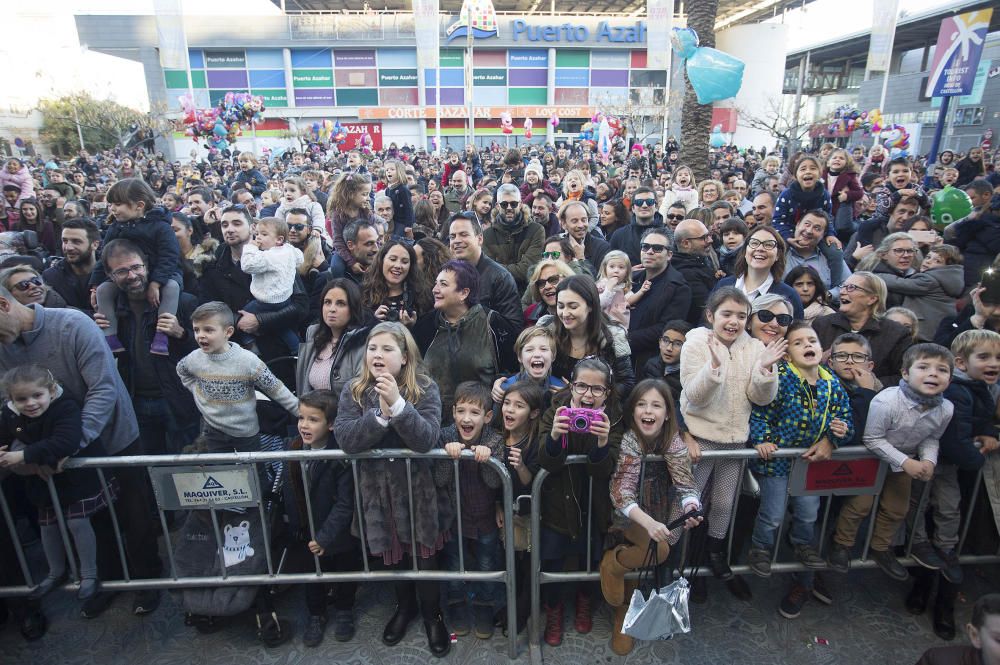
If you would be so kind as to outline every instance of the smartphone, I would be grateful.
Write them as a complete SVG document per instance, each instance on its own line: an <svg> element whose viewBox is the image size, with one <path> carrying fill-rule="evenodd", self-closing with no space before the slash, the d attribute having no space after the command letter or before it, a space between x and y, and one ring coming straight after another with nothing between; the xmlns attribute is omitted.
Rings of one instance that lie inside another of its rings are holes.
<svg viewBox="0 0 1000 665"><path fill-rule="evenodd" d="M939 236L935 231L925 230L914 230L907 233L913 237L916 242L920 244L933 244L938 240Z"/></svg>
<svg viewBox="0 0 1000 665"><path fill-rule="evenodd" d="M991 268L987 268L983 273L981 280L981 286L986 289L979 295L983 302L993 305L1000 305L1000 270L995 270Z"/></svg>

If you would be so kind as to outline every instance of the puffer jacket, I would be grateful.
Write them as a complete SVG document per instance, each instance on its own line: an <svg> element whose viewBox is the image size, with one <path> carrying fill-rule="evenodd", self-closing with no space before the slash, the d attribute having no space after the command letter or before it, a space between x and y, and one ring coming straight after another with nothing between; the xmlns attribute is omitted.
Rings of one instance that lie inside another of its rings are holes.
<svg viewBox="0 0 1000 665"><path fill-rule="evenodd" d="M539 224L531 220L523 208L511 226L497 220L484 231L483 251L492 259L502 266L513 276L519 291L523 291L527 285L527 280L534 265L541 260L545 238L545 229Z"/></svg>
<svg viewBox="0 0 1000 665"><path fill-rule="evenodd" d="M34 198L34 182L27 168L23 166L15 173L10 173L4 164L0 169L0 191L4 187L10 185L16 186L20 189L20 193L16 202L12 208L17 208L23 199Z"/></svg>
<svg viewBox="0 0 1000 665"><path fill-rule="evenodd" d="M970 286L979 282L982 271L992 263L1000 252L1000 210L996 211L986 211L974 218L967 218L950 226L945 232L946 239L960 249L964 256L965 284Z"/></svg>
<svg viewBox="0 0 1000 665"><path fill-rule="evenodd" d="M932 341L942 319L955 313L955 302L962 294L965 286L964 269L962 265L949 265L918 272L911 269L907 274L901 275L883 262L874 271L885 282L888 292L890 306L903 306L914 312L919 320L918 340L926 342Z"/></svg>
<svg viewBox="0 0 1000 665"><path fill-rule="evenodd" d="M179 285L184 284L180 262L180 250L178 242L170 224L170 216L164 207L153 207L142 218L127 222L116 222L107 227L102 240L103 247L115 239L127 239L137 244L147 256L149 281L164 285L172 279ZM90 282L90 287L95 287L107 280L103 261L97 261Z"/></svg>

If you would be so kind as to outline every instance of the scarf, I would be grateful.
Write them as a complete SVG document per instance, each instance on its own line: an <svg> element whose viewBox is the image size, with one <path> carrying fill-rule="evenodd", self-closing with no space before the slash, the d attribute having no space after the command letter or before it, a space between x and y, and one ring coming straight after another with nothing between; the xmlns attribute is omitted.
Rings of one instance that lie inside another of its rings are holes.
<svg viewBox="0 0 1000 665"><path fill-rule="evenodd" d="M907 383L905 379L900 379L899 387L905 397L914 402L923 410L927 410L942 405L944 398L942 393L934 396L926 396L921 394L915 390Z"/></svg>
<svg viewBox="0 0 1000 665"><path fill-rule="evenodd" d="M565 200L579 200L582 198L583 190L577 192L570 192L565 196Z"/></svg>
<svg viewBox="0 0 1000 665"><path fill-rule="evenodd" d="M817 180L812 190L808 191L802 189L798 181L794 180L789 185L793 199L800 205L802 212L824 207L824 199L825 187L822 180Z"/></svg>

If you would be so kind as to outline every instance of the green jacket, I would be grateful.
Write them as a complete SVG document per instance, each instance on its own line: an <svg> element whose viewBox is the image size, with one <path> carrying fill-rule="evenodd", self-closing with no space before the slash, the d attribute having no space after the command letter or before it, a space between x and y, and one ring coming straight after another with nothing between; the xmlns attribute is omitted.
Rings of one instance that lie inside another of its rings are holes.
<svg viewBox="0 0 1000 665"><path fill-rule="evenodd" d="M525 217L522 211L519 217L519 223L512 227L508 227L494 220L493 225L484 231L483 252L510 272L518 286L518 290L525 290L527 281L535 264L541 261L545 238L545 229L539 224Z"/></svg>

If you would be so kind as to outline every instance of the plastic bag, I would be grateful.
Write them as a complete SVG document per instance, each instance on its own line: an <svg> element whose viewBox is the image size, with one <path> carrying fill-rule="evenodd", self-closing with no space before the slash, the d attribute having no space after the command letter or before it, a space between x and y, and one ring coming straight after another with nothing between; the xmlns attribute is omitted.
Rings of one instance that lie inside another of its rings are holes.
<svg viewBox="0 0 1000 665"><path fill-rule="evenodd" d="M660 570L657 564L657 544L652 539L640 577L638 588L634 591L623 622L622 633L641 640L668 640L676 635L690 632L691 628L688 608L689 584L683 577L663 587L660 578ZM652 577L648 600L643 590L644 586L643 581L648 581Z"/></svg>

